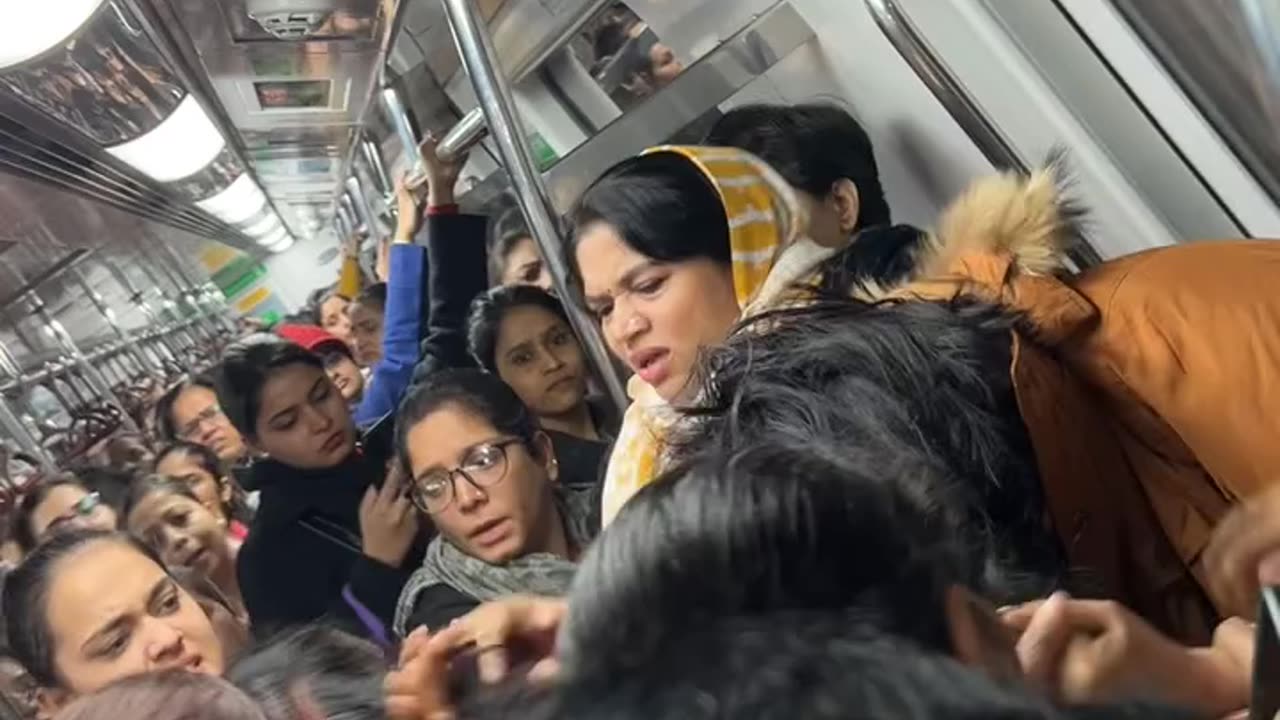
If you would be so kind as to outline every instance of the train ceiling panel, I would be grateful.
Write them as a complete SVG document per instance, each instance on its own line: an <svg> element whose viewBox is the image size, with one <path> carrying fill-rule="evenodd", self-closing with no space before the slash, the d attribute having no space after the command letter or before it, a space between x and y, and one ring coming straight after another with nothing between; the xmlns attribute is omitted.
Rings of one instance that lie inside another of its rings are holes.
<svg viewBox="0 0 1280 720"><path fill-rule="evenodd" d="M329 206L340 185L342 161L352 153L352 143L371 100L381 61L381 39L386 22L386 4L375 0L231 0L215 3L204 0L152 0L154 4L167 6L171 35L203 76L203 81L217 100L265 191L294 235L310 238L318 229L312 206Z"/></svg>

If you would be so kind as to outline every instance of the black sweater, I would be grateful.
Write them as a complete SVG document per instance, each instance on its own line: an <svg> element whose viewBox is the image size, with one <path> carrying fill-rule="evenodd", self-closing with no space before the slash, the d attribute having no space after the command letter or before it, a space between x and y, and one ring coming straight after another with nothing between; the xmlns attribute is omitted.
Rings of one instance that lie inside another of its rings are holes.
<svg viewBox="0 0 1280 720"><path fill-rule="evenodd" d="M359 506L369 485L382 483L391 448L391 423L389 418L371 428L356 451L337 467L319 470L301 470L267 459L253 464L249 485L261 491L259 508L237 560L238 579L255 634L263 638L284 627L305 623L326 617L365 634L350 605L342 597L343 588L349 586L354 596L390 627L400 590L413 570L419 566L425 546L421 543L412 548L399 568L391 567L362 554Z"/></svg>

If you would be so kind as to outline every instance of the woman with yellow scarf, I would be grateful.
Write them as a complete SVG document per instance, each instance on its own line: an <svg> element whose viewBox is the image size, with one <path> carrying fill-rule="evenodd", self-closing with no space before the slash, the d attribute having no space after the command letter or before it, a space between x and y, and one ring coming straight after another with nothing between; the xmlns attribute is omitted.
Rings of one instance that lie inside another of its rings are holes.
<svg viewBox="0 0 1280 720"><path fill-rule="evenodd" d="M748 153L730 148L657 146L614 167L585 193L575 213L570 260L587 307L599 322L609 348L635 373L627 387L633 402L626 415L605 476L602 519L607 524L627 499L656 476L667 429L676 417L671 404L692 401L698 383L695 372L701 349L721 344L738 321L783 302L795 285L840 248L822 246L804 236L808 220L794 190L763 162Z"/></svg>

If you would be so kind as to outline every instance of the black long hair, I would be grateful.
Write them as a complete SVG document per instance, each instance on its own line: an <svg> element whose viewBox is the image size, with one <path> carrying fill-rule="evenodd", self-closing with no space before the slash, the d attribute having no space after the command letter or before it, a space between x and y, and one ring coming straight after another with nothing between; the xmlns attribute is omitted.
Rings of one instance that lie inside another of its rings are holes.
<svg viewBox="0 0 1280 720"><path fill-rule="evenodd" d="M1021 321L989 305L964 299L950 303L906 302L873 304L835 298L804 307L767 313L747 321L719 348L708 353L702 399L673 436L674 455L711 445L727 452L780 438L802 441L818 438L857 450L860 445L903 444L934 459L957 483L956 509L964 514L966 532L973 538L985 538L1006 573L1007 589L987 588L995 596L1021 595L1048 588L1065 573L1065 557L1057 538L1044 522L1045 503L1034 451L1019 411L1009 375L1012 331Z"/></svg>
<svg viewBox="0 0 1280 720"><path fill-rule="evenodd" d="M865 130L852 115L835 105L815 103L790 106L762 104L742 106L725 113L710 131L705 140L706 145L740 148L754 154L772 167L792 186L820 198L827 196L836 182L847 179L857 187L860 207L856 232L868 227L891 224L891 214L882 185L871 141Z"/></svg>
<svg viewBox="0 0 1280 720"><path fill-rule="evenodd" d="M729 227L724 207L714 186L690 160L674 152L657 152L626 159L609 169L585 192L572 213L573 229L569 237L569 263L575 285L581 289L582 280L575 253L581 234L599 222L613 227L629 247L648 258L661 262L706 258L727 266L731 261Z"/></svg>
<svg viewBox="0 0 1280 720"><path fill-rule="evenodd" d="M382 720L386 712L382 681L387 669L381 651L371 644L335 629L317 625L304 627L278 635L237 661L227 673L227 678L261 706L269 720L285 720L309 714L301 712L303 704L314 706L322 717L349 720Z"/></svg>
<svg viewBox="0 0 1280 720"><path fill-rule="evenodd" d="M669 471L632 498L582 561L572 589L564 658L571 673L583 663L613 662L610 671L644 663L651 650L681 633L721 617L766 615L786 611L856 612L865 626L912 640L931 651L951 650L943 594L954 584L971 584L982 575L982 548L966 547L943 471L924 456L900 446L865 447L775 439L727 452L714 447Z"/></svg>

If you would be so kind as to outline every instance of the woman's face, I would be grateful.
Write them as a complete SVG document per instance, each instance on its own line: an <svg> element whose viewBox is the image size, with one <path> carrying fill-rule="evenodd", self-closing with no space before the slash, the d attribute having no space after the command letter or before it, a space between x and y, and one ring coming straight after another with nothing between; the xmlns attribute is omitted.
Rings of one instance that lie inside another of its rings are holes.
<svg viewBox="0 0 1280 720"><path fill-rule="evenodd" d="M684 66L677 59L672 49L667 45L660 43L654 43L649 50L650 70L655 88L662 88L671 83L684 70Z"/></svg>
<svg viewBox="0 0 1280 720"><path fill-rule="evenodd" d="M349 310L351 329L351 344L356 362L363 367L369 367L377 363L382 358L383 312L377 308L357 302L350 305Z"/></svg>
<svg viewBox="0 0 1280 720"><path fill-rule="evenodd" d="M225 462L235 462L244 456L246 447L242 436L232 425L219 406L214 390L199 386L189 386L176 397L172 409L172 420L180 438L207 447Z"/></svg>
<svg viewBox="0 0 1280 720"><path fill-rule="evenodd" d="M549 291L553 288L551 277L532 237L525 237L516 242L507 253L501 279L502 285L533 285Z"/></svg>
<svg viewBox="0 0 1280 720"><path fill-rule="evenodd" d="M136 549L119 539L104 539L90 543L55 564L48 591L45 609L51 637L54 665L67 688L74 694L90 693L120 678L163 669L177 668L220 676L224 668L223 652L205 612L159 566Z"/></svg>
<svg viewBox="0 0 1280 720"><path fill-rule="evenodd" d="M331 295L320 304L320 313L321 327L328 332L349 344L351 343L351 323L347 312L350 302L345 298L335 295Z"/></svg>
<svg viewBox="0 0 1280 720"><path fill-rule="evenodd" d="M688 388L702 348L721 344L740 316L730 266L705 257L668 263L654 261L628 246L612 226L599 221L584 228L577 245L576 259L583 282L587 306L598 320L609 348L668 402L677 399Z"/></svg>
<svg viewBox="0 0 1280 720"><path fill-rule="evenodd" d="M30 517L32 536L40 541L57 532L74 529L115 530L117 525L117 514L96 495L77 485L71 484L61 484L50 489L45 498L35 508Z"/></svg>
<svg viewBox="0 0 1280 720"><path fill-rule="evenodd" d="M158 490L146 494L132 510L126 520L128 531L141 538L157 551L167 566L191 568L208 578L220 576L220 571L230 568L233 562L225 533L225 528L211 512L197 501L175 493Z"/></svg>
<svg viewBox="0 0 1280 720"><path fill-rule="evenodd" d="M432 412L408 431L407 441L412 480L420 498L425 494L452 499L439 510L432 510L431 519L443 536L464 552L491 564L499 564L540 549L557 519L551 494L554 464L549 441L540 435L542 460L534 456L524 444L497 431L489 422L465 408L452 403ZM473 484L456 471L447 480L443 474L462 467L476 480Z"/></svg>
<svg viewBox="0 0 1280 720"><path fill-rule="evenodd" d="M498 374L516 393L535 415L542 417L563 415L580 407L584 401L587 389L586 369L582 350L570 327L562 318L542 307L523 306L509 309L502 318L495 344L495 360Z"/></svg>
<svg viewBox="0 0 1280 720"><path fill-rule="evenodd" d="M361 395L364 389L364 379L359 367L351 358L341 356L331 360L327 359L325 371L347 403L355 402Z"/></svg>
<svg viewBox="0 0 1280 720"><path fill-rule="evenodd" d="M316 469L333 467L345 459L353 450L356 438L355 428L345 400L322 369L307 365L295 363L274 370L263 386L256 426L258 447L277 461L299 469Z"/></svg>
<svg viewBox="0 0 1280 720"><path fill-rule="evenodd" d="M156 473L182 482L190 488L204 507L211 512L218 521L225 524L228 519L225 514L224 506L230 499L230 488L225 482L211 473L194 457L184 452L170 452L157 463Z"/></svg>

